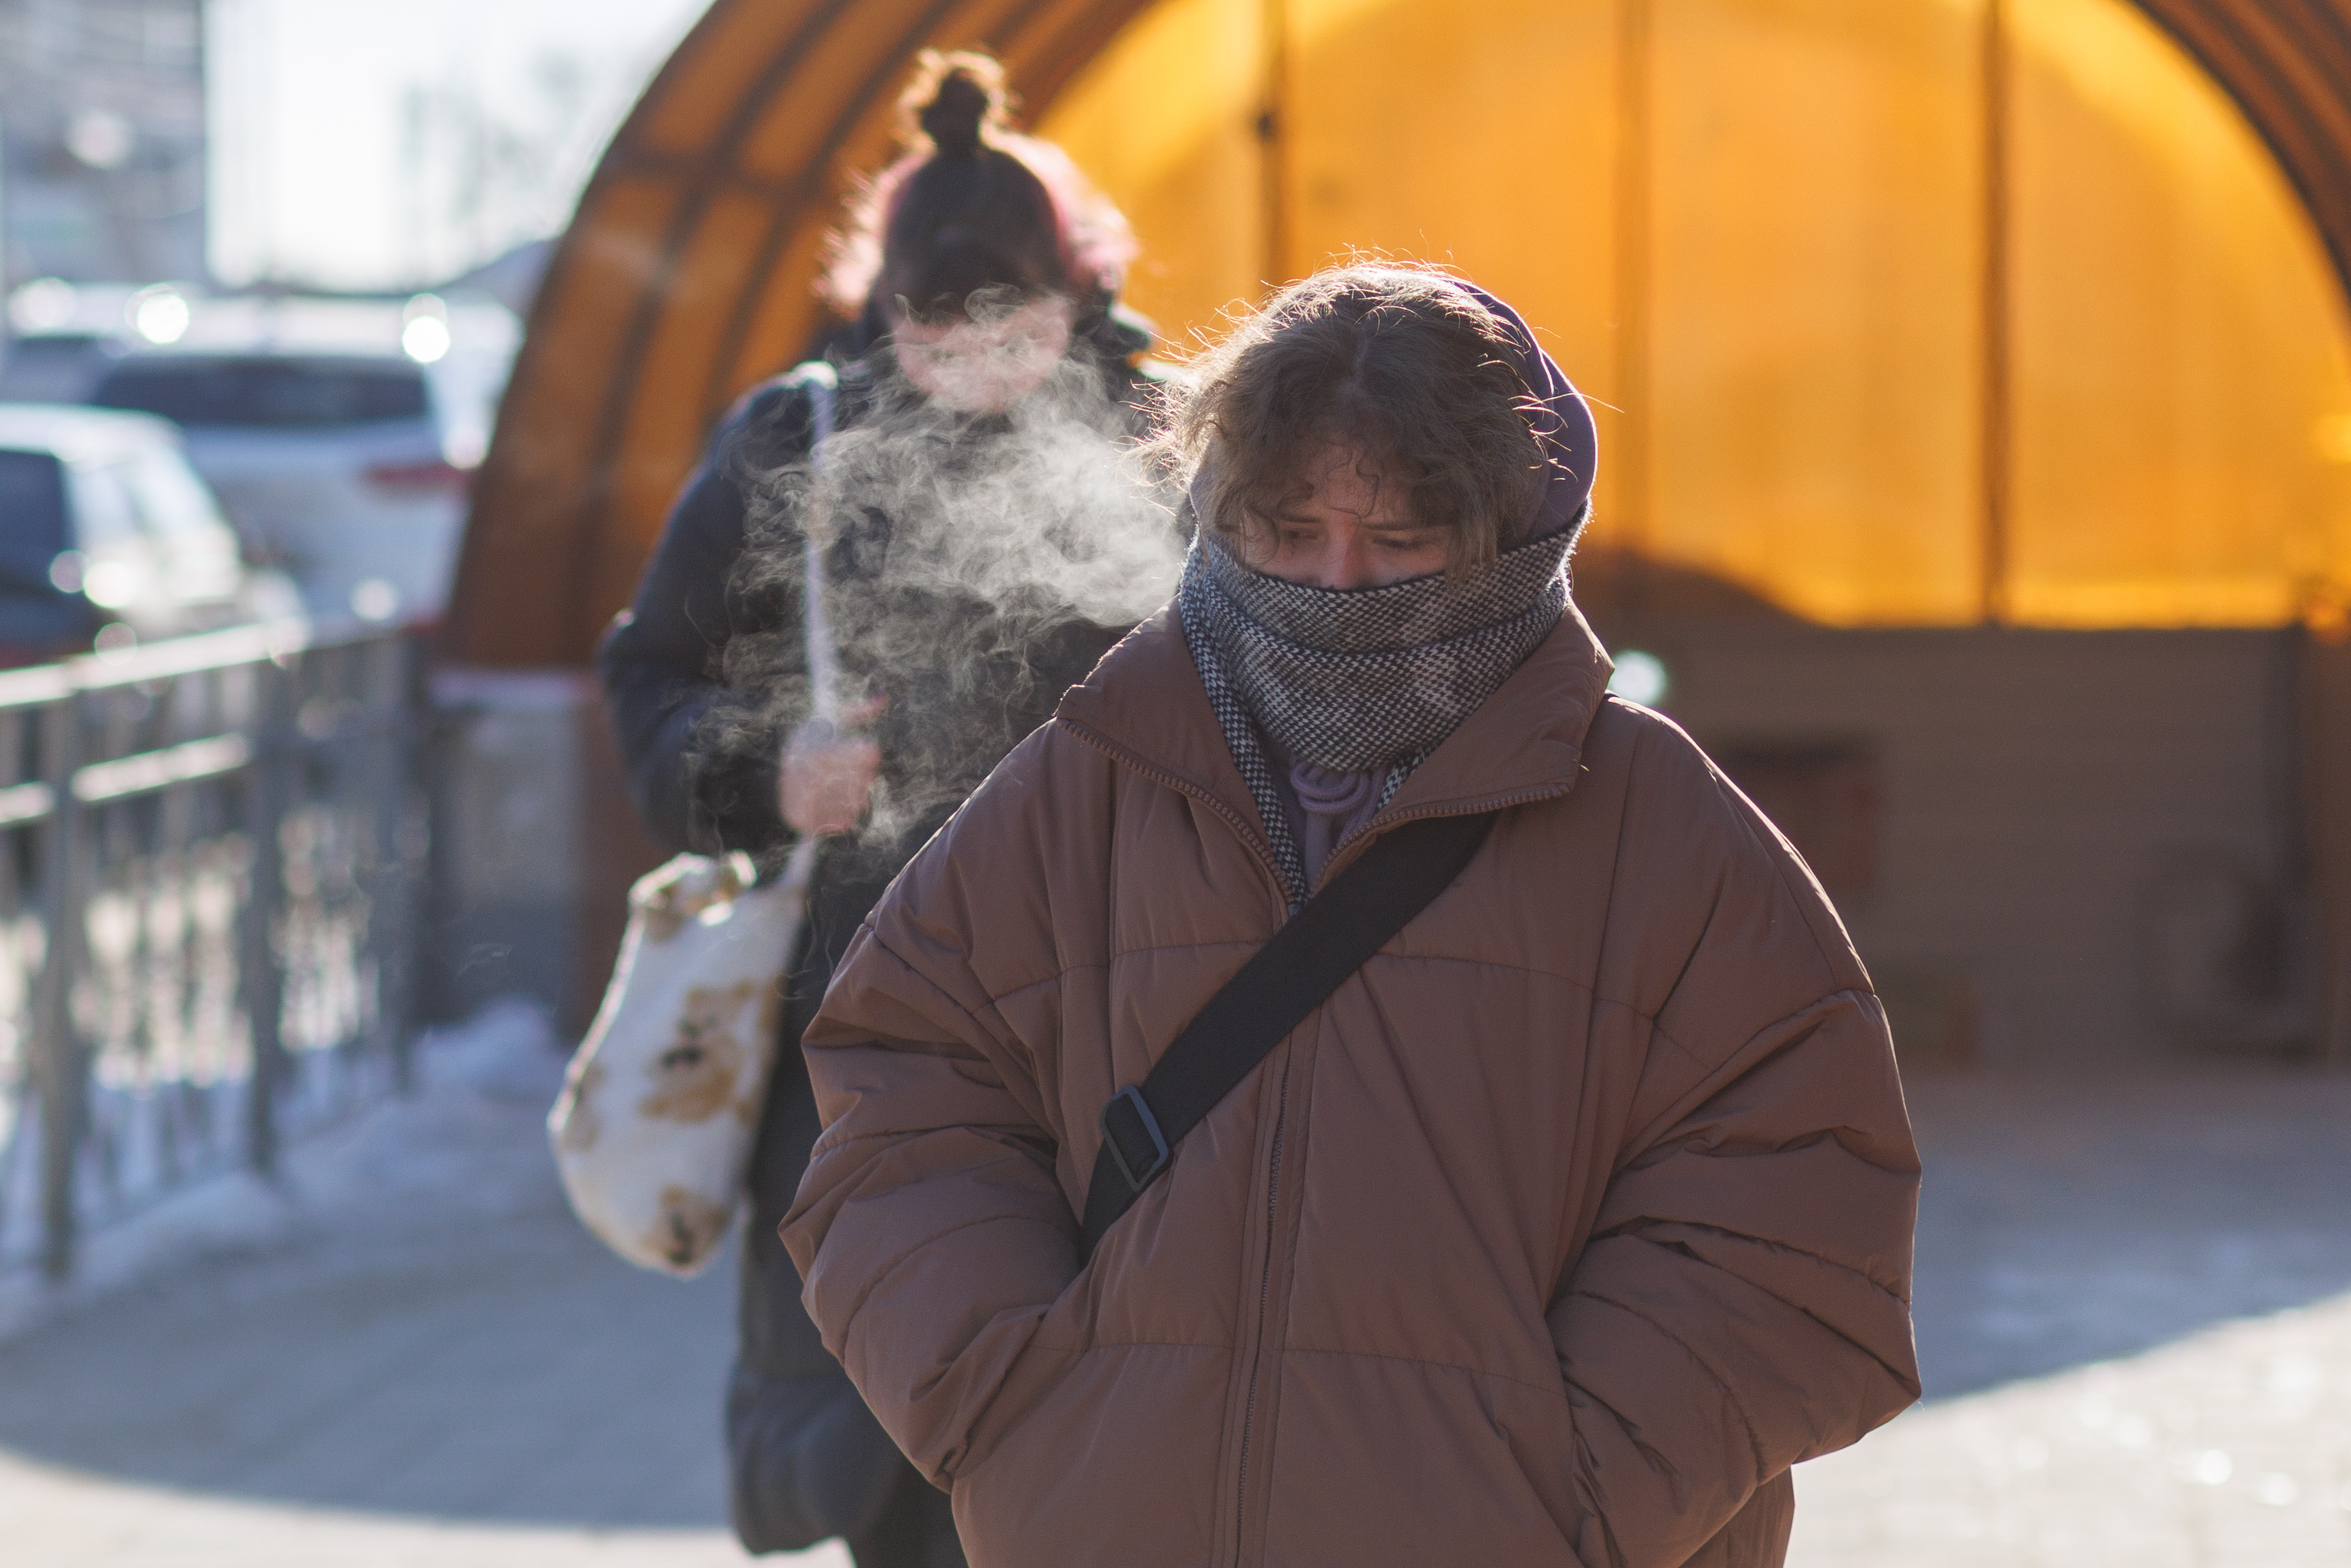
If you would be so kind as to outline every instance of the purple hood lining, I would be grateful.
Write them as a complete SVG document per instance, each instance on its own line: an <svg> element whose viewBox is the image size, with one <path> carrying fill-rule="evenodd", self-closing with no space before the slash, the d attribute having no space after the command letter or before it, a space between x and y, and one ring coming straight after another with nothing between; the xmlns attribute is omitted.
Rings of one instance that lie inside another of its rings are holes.
<svg viewBox="0 0 2351 1568"><path fill-rule="evenodd" d="M1575 526L1593 494L1598 459L1597 429L1586 401L1554 361L1541 347L1530 327L1511 307L1479 287L1456 278L1454 284L1476 298L1504 324L1516 368L1536 402L1529 421L1550 469L1549 484L1534 516L1511 543L1525 543Z"/></svg>

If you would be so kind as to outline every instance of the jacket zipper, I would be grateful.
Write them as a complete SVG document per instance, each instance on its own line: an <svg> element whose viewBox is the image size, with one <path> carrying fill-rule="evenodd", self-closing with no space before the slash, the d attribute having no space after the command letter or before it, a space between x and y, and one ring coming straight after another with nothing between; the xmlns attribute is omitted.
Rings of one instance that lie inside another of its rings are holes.
<svg viewBox="0 0 2351 1568"><path fill-rule="evenodd" d="M1267 1332L1266 1321L1276 1245L1280 1167L1285 1134L1289 1079L1285 1063L1270 1152L1267 1208L1267 1229L1261 1270L1258 1320L1244 1408L1244 1418L1238 1450L1236 1491L1236 1564L1241 1560L1246 1542L1246 1484L1257 1390L1261 1368Z"/></svg>
<svg viewBox="0 0 2351 1568"><path fill-rule="evenodd" d="M1560 787L1516 792L1466 807L1416 810L1386 819L1375 819L1334 847L1310 896L1330 883L1338 872L1352 861L1359 848L1379 835L1409 822L1437 817L1496 812L1543 800L1557 799L1573 791L1573 779Z"/></svg>
<svg viewBox="0 0 2351 1568"><path fill-rule="evenodd" d="M1247 1539L1247 1477L1258 1389L1264 1354L1271 1278L1277 1244L1280 1166L1285 1141L1289 1084L1286 1061L1270 1157L1265 1248L1261 1264L1258 1322L1251 1352L1236 1474L1235 1564L1242 1561ZM1290 916L1300 907L1290 900L1288 883L1271 852L1242 818L1213 795L1167 771L1154 767L1081 726L1058 720L1080 738L1141 776L1203 803L1228 823L1272 876ZM1376 823L1383 831L1410 821L1435 816L1499 810L1570 793L1575 779L1556 788L1520 791L1466 808L1415 811ZM1374 836L1368 825L1335 851L1313 893L1328 883L1356 847Z"/></svg>

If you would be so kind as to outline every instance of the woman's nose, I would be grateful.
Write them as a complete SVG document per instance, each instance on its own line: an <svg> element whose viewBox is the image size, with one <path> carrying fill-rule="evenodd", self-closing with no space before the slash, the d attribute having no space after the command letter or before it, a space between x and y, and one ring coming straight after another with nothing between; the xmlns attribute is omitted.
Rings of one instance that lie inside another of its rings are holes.
<svg viewBox="0 0 2351 1568"><path fill-rule="evenodd" d="M1337 590L1354 589L1376 585L1375 569L1367 542L1357 529L1336 530L1325 559L1322 586Z"/></svg>

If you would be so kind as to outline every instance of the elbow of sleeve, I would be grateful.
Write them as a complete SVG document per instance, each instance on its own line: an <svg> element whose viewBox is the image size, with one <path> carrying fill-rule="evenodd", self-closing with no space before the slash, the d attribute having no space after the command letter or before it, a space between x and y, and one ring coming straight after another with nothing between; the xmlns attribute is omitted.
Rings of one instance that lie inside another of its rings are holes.
<svg viewBox="0 0 2351 1568"><path fill-rule="evenodd" d="M988 1448L1003 1423L1031 1404L1059 1362L1030 1354L1039 1334L1078 1271L1073 1218L1058 1189L1022 1155L952 1133L913 1141L849 1174L855 1156L816 1159L782 1234L807 1281L802 1301L877 1416L923 1472L943 1481ZM944 1151L955 1156L951 1167L934 1165L932 1178L901 1186L891 1180Z"/></svg>
<svg viewBox="0 0 2351 1568"><path fill-rule="evenodd" d="M1918 1385L1907 1302L1846 1268L1778 1246L1700 1227L1651 1226L1594 1242L1549 1319L1563 1376L1597 1407L1613 1413L1648 1447L1659 1432L1676 1436L1655 1445L1662 1454L1724 1455L1725 1479L1748 1489L1791 1465L1850 1445L1916 1400Z"/></svg>

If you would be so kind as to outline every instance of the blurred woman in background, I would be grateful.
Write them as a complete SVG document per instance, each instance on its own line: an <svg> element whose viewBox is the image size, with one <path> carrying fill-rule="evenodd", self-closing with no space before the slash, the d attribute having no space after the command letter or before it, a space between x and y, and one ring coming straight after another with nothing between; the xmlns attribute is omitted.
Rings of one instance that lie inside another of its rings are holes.
<svg viewBox="0 0 2351 1568"><path fill-rule="evenodd" d="M1142 612L1097 590L1164 557L1168 581L1136 585L1164 598L1178 548L1164 519L1141 517L1117 455L1138 431L1149 329L1115 303L1134 244L1123 218L1055 148L1008 130L1001 67L985 56L925 54L902 104L906 152L853 201L823 289L852 320L825 344L838 380L834 434L811 463L815 408L805 375L776 378L741 399L674 507L634 600L606 635L599 663L639 812L669 851L749 852L772 869L798 835L835 835L819 861L752 1171L736 1364L726 1406L732 1517L750 1551L793 1550L841 1534L862 1568L963 1563L946 1499L904 1460L824 1347L799 1302L800 1281L776 1234L807 1163L819 1120L798 1042L848 941L906 857ZM811 516L829 548L827 603L842 647L852 723L839 735L809 727L801 559Z"/></svg>

